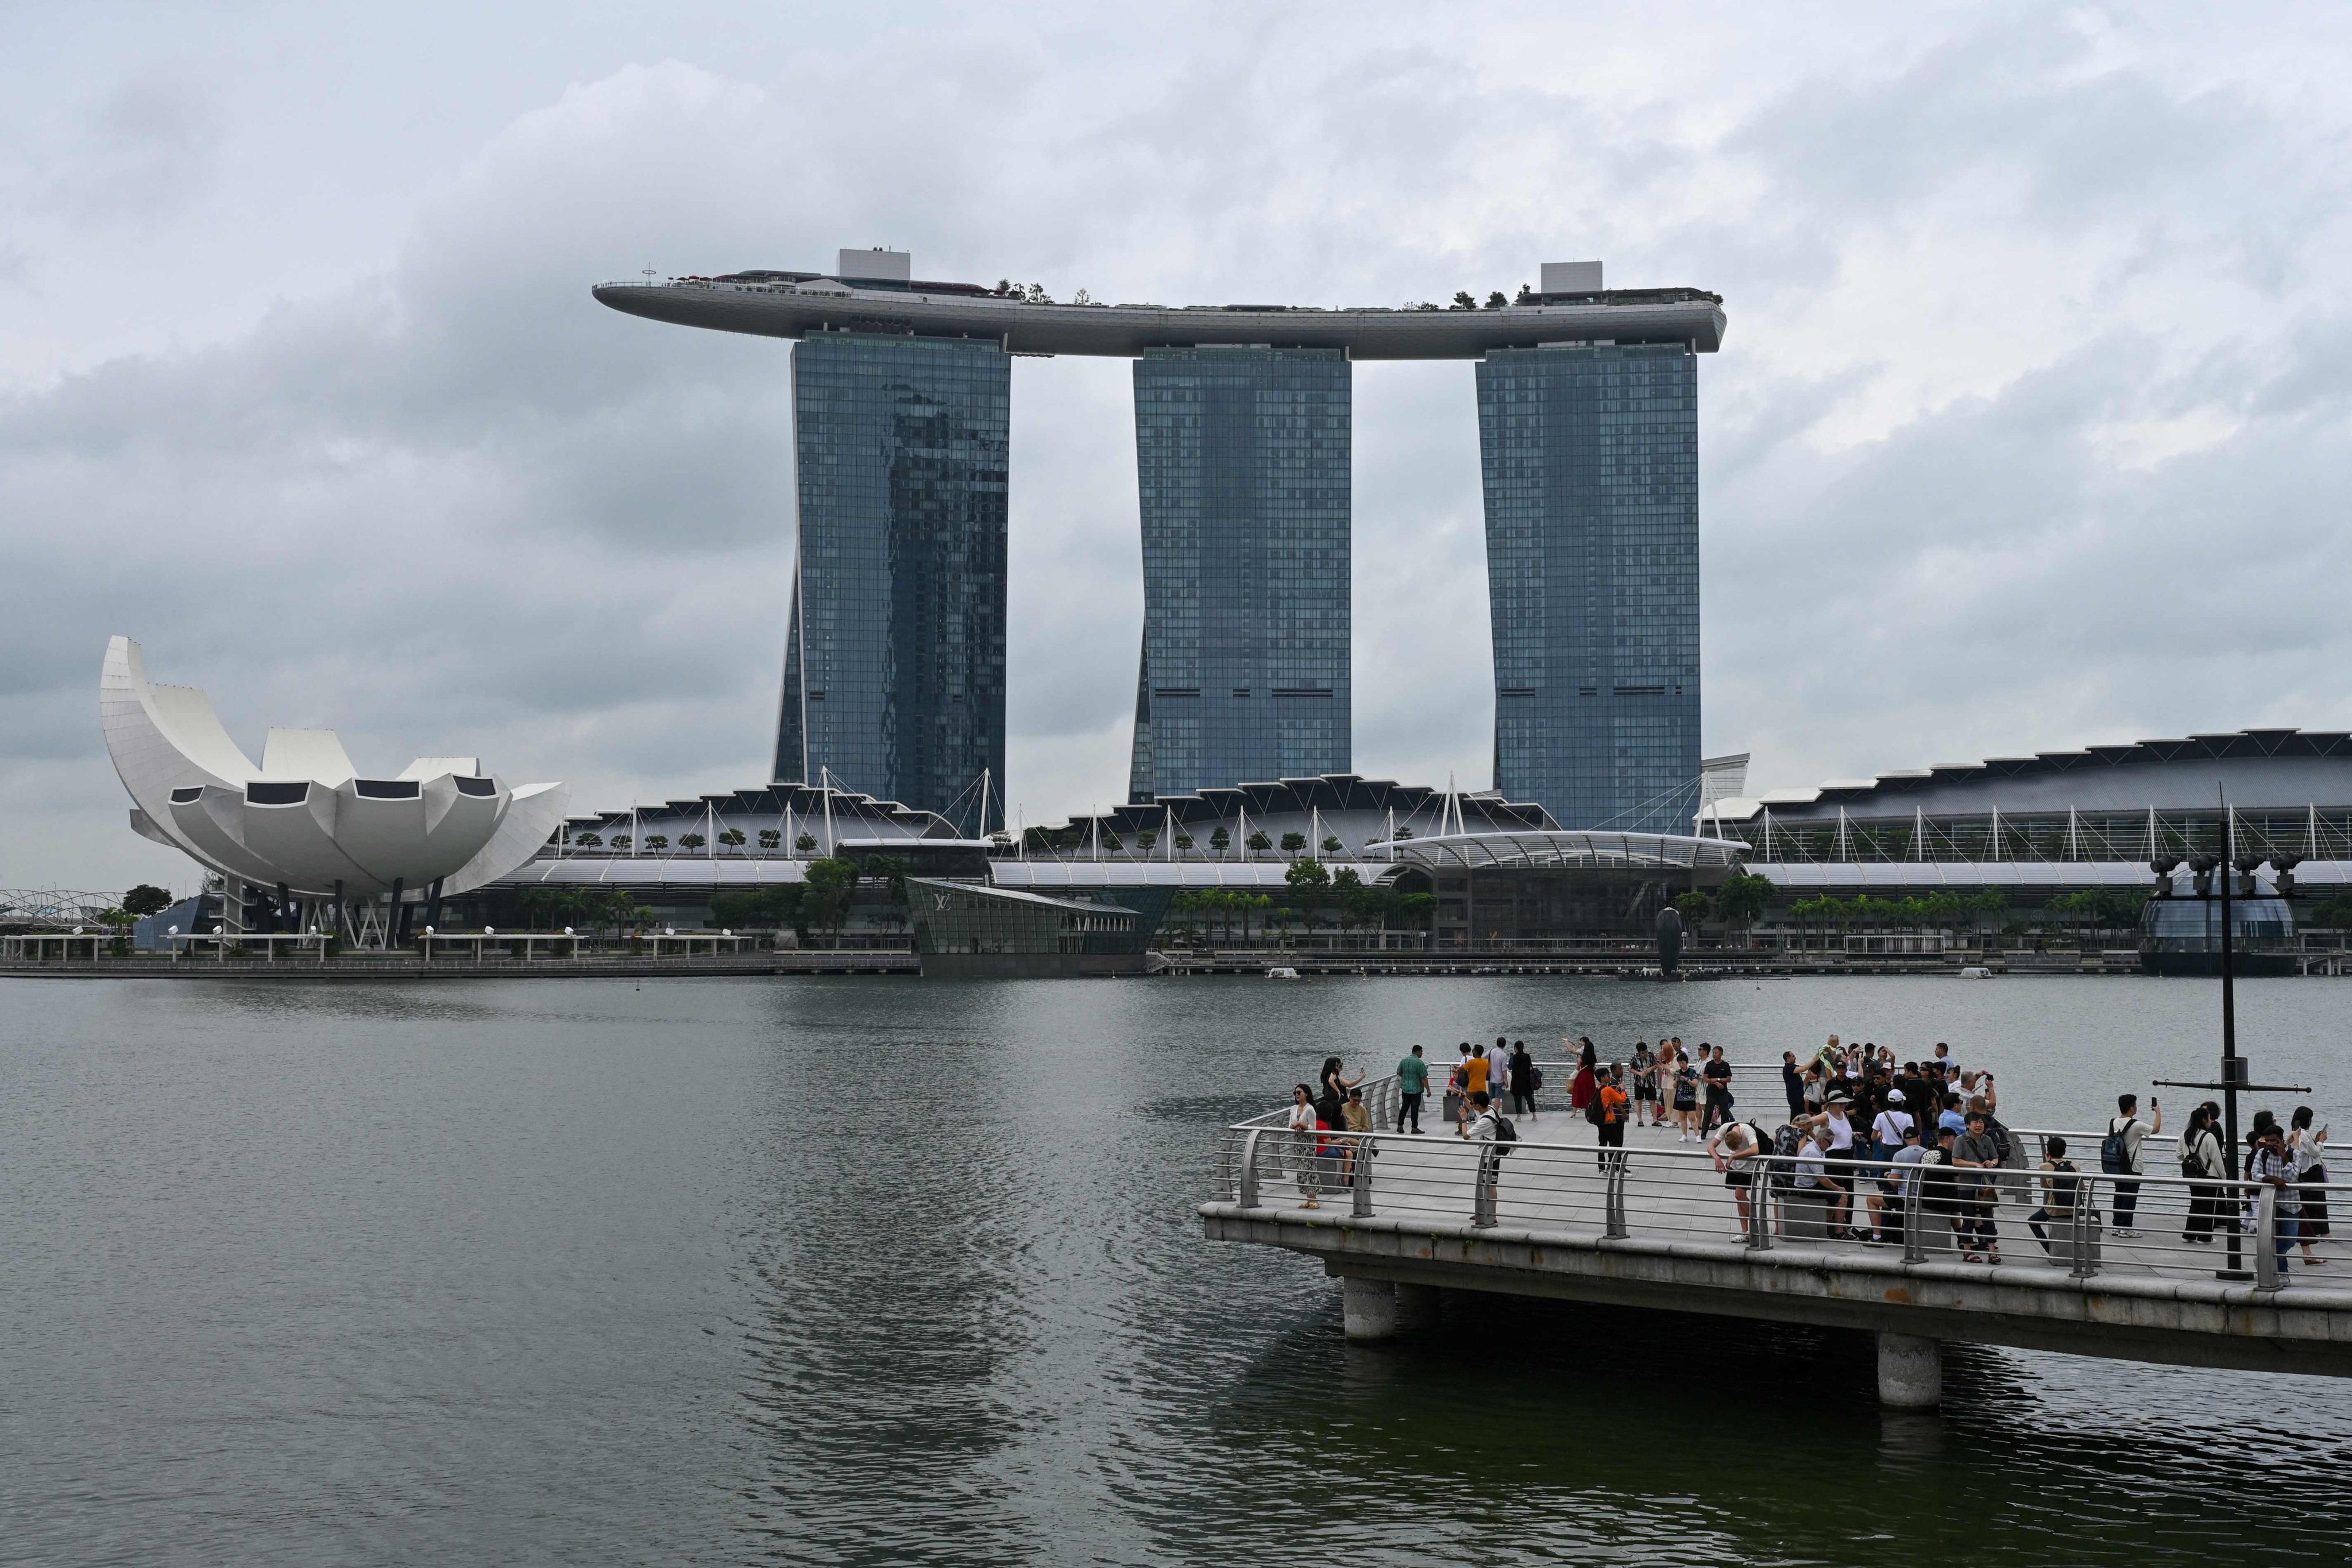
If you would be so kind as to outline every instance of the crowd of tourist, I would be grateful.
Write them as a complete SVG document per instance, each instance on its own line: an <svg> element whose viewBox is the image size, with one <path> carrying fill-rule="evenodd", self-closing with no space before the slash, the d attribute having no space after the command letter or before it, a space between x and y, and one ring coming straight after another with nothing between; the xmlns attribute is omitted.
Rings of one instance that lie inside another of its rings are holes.
<svg viewBox="0 0 2352 1568"><path fill-rule="evenodd" d="M1722 1047L1668 1037L1605 1062L1590 1037L1563 1039L1574 1062L1565 1109L1592 1126L1601 1169L1622 1158L1626 1127L1675 1128L1677 1142L1702 1144L1730 1192L1741 1228L1759 1222L1759 1188L1780 1198L1777 1224L1786 1235L1899 1247L1909 1209L1949 1233L1963 1261L2001 1262L2001 1199L2034 1203L2023 1223L2045 1258L2067 1257L2087 1174L2060 1135L2040 1137L2037 1162L2001 1119L1996 1074L1962 1067L1943 1041L1920 1059L1898 1060L1893 1048L1832 1037L1807 1059L1785 1050L1779 1067L1787 1115L1773 1127L1740 1111ZM1491 1224L1503 1157L1519 1136L1514 1118L1536 1121L1545 1076L1523 1041L1497 1037L1490 1047L1462 1042L1440 1085L1439 1120L1459 1139L1480 1143L1476 1223ZM2275 1190L2277 1263L2284 1271L2295 1247L2307 1266L2325 1262L2315 1245L2328 1235L2326 1129L2305 1105L2283 1126L2270 1110L2257 1111L2246 1134L2242 1182ZM1352 1079L1338 1057L1326 1058L1316 1086L1297 1085L1289 1119L1304 1207L1317 1208L1324 1184L1352 1184L1361 1136L1373 1131L1360 1069ZM2252 1226L2248 1188L2230 1186L2221 1107L2210 1100L2193 1109L2177 1142L2180 1173L2189 1185L2181 1242L2201 1246ZM2164 1131L2162 1105L2123 1093L2097 1148L2095 1169L2108 1181L2110 1234L2137 1238L2147 1141ZM1420 1134L1433 1068L1418 1044L1398 1063L1394 1132Z"/></svg>

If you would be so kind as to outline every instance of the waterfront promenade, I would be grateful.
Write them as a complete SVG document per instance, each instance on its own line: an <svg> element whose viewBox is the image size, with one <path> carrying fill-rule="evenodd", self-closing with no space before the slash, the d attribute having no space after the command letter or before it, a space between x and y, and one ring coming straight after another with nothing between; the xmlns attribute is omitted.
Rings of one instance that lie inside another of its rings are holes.
<svg viewBox="0 0 2352 1568"><path fill-rule="evenodd" d="M1941 1342L1979 1342L2157 1363L2352 1376L2352 1260L2280 1273L2271 1241L2274 1205L2249 1183L2226 1194L2228 1212L2245 1211L2242 1280L2216 1278L2230 1258L2226 1235L2203 1244L2181 1240L2191 1194L2177 1175L2138 1176L2136 1236L2110 1230L2117 1178L2099 1173L2096 1132L2065 1132L2085 1197L2070 1216L2045 1223L2046 1251L2025 1221L2045 1194L2029 1170L1998 1175L2001 1263L1965 1262L1945 1218L1912 1196L1887 1217L1900 1246L1832 1237L1830 1217L1810 1195L1778 1192L1742 1219L1735 1194L1704 1148L1663 1131L1631 1129L1622 1156L1605 1160L1591 1128L1553 1091L1550 1112L1517 1120L1521 1142L1497 1162L1431 1116L1426 1135L1377 1133L1317 1157L1275 1111L1224 1129L1217 1140L1213 1198L1198 1210L1208 1238L1280 1247L1317 1259L1342 1283L1347 1333L1373 1340L1423 1324L1437 1310L1439 1289L1481 1291L1871 1331L1879 1336L1880 1397L1893 1406L1926 1407L1938 1400ZM1394 1081L1365 1084L1376 1127L1394 1126ZM2148 1173L2169 1170L2169 1141L2150 1141L2144 1157ZM2030 1163L2038 1163L2045 1132L2018 1128ZM1482 1161L1496 1170L1491 1195L1479 1192ZM1768 1131L1782 1119L1776 1110L1757 1118ZM1852 1223L1864 1223L1864 1180Z"/></svg>

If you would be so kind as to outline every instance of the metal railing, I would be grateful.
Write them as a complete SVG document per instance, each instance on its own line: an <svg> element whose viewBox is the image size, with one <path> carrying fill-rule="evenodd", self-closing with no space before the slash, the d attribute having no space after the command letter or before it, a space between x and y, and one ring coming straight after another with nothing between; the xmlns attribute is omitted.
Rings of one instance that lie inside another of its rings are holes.
<svg viewBox="0 0 2352 1568"><path fill-rule="evenodd" d="M2340 1186L2310 1183L2284 1190L2265 1183L2083 1171L1933 1166L1870 1160L1832 1160L1818 1170L1791 1157L1760 1152L1722 1166L1708 1151L1580 1143L1491 1143L1449 1134L1291 1132L1279 1113L1229 1127L1220 1145L1218 1197L1245 1209L1345 1207L1349 1215L1603 1237L1736 1241L1752 1253L1811 1253L1870 1245L1896 1249L1907 1263L1979 1260L2061 1271L2077 1282L2119 1274L2210 1276L2236 1263L2259 1289L2275 1289L2290 1278L2300 1218L2331 1209Z"/></svg>

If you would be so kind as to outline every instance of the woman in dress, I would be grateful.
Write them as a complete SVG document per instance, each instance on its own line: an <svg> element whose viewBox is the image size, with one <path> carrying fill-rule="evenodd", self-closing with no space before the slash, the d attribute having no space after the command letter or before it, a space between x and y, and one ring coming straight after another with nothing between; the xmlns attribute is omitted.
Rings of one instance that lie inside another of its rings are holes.
<svg viewBox="0 0 2352 1568"><path fill-rule="evenodd" d="M2313 1242L2329 1232L2326 1196L2326 1172L2324 1154L2329 1130L2323 1124L2315 1131L2312 1107L2300 1105L2293 1113L2286 1147L2295 1164L2294 1179L2300 1191L2298 1235L2306 1266L2321 1261L2313 1252Z"/></svg>
<svg viewBox="0 0 2352 1568"><path fill-rule="evenodd" d="M1598 1091L1596 1068L1597 1054L1594 1046L1587 1037L1572 1042L1563 1037L1563 1045L1578 1045L1578 1068L1571 1085L1571 1108L1580 1114L1591 1104Z"/></svg>

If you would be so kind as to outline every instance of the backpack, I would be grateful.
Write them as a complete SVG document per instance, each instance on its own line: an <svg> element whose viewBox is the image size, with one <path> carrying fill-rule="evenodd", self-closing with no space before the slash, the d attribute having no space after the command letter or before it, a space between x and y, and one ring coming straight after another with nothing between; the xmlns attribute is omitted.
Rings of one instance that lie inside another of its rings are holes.
<svg viewBox="0 0 2352 1568"><path fill-rule="evenodd" d="M1513 1122L1507 1118L1497 1113L1494 1115L1496 1152L1498 1158L1513 1152L1507 1145L1516 1144L1519 1140Z"/></svg>
<svg viewBox="0 0 2352 1568"><path fill-rule="evenodd" d="M1770 1184L1777 1188L1786 1189L1794 1186L1795 1173L1790 1163L1799 1152L1805 1138L1790 1124L1783 1123L1773 1134L1770 1143L1773 1164L1770 1173Z"/></svg>
<svg viewBox="0 0 2352 1568"><path fill-rule="evenodd" d="M2007 1167L2012 1157L2013 1144L2010 1131L1995 1118L1988 1116L1986 1120L1987 1131L1994 1142L1999 1163Z"/></svg>
<svg viewBox="0 0 2352 1568"><path fill-rule="evenodd" d="M1604 1124L1604 1113L1600 1092L1596 1089L1584 1110L1584 1115L1589 1123L1597 1127Z"/></svg>
<svg viewBox="0 0 2352 1568"><path fill-rule="evenodd" d="M2100 1147L2101 1169L2106 1174L2131 1174L2129 1148L2125 1131L2136 1123L2136 1117L2123 1119L2120 1128L2111 1121L2111 1131L2102 1141Z"/></svg>
<svg viewBox="0 0 2352 1568"><path fill-rule="evenodd" d="M1539 1068L1531 1068L1529 1077L1530 1091L1538 1091L1542 1089L1544 1082L1544 1075Z"/></svg>

